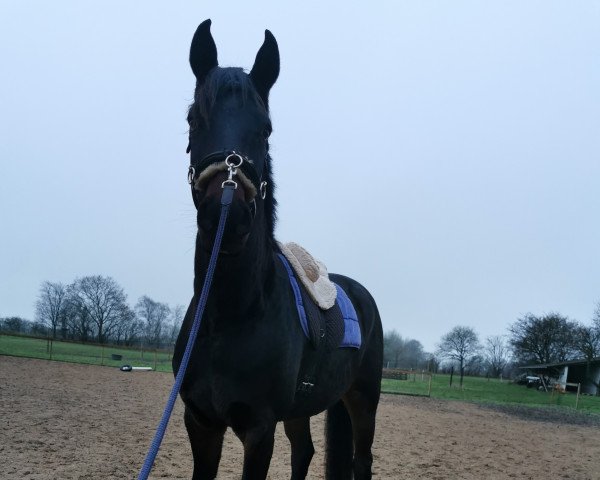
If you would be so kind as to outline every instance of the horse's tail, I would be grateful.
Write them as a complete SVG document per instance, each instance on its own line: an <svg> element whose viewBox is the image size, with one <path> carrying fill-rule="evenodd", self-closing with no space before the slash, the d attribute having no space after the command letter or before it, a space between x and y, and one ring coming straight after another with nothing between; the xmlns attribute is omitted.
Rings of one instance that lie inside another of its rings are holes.
<svg viewBox="0 0 600 480"><path fill-rule="evenodd" d="M341 399L327 410L325 436L326 434L326 479L337 480L350 480L352 476L353 444L353 438L351 420L347 410Z"/></svg>

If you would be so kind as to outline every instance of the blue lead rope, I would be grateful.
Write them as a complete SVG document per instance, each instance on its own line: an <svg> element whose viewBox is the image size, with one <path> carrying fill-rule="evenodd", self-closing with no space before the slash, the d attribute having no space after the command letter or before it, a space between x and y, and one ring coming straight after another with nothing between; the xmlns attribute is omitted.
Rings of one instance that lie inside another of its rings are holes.
<svg viewBox="0 0 600 480"><path fill-rule="evenodd" d="M156 432L138 477L138 480L147 480L153 465L163 438L189 362L189 358L199 330L203 313L206 303L218 257L223 234L234 192L234 187L229 185L224 185L221 201L221 215L205 279L186 347L172 389Z"/></svg>

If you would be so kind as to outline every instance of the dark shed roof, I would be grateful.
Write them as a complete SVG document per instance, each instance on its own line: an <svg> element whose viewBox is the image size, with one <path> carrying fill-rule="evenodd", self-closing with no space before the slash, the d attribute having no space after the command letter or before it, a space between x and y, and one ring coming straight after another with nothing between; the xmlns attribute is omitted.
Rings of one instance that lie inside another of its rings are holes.
<svg viewBox="0 0 600 480"><path fill-rule="evenodd" d="M585 359L578 359L574 360L554 363L542 364L537 364L522 366L518 367L521 369L529 369L533 370L538 369L545 369L547 368L558 367L576 365L586 365L588 361ZM589 364L600 364L600 356L591 360Z"/></svg>

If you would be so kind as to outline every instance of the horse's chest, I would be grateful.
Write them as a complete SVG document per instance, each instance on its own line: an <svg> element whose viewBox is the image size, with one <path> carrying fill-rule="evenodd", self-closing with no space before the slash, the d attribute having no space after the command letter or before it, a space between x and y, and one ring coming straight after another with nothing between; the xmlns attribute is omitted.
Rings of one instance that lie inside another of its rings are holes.
<svg viewBox="0 0 600 480"><path fill-rule="evenodd" d="M289 364L288 353L290 349L288 337L282 332L273 332L255 325L251 327L242 326L236 329L212 332L210 336L204 338L198 343L194 356L194 395L192 400L198 409L226 420L233 405L263 406L292 403L295 379L287 377L279 366Z"/></svg>

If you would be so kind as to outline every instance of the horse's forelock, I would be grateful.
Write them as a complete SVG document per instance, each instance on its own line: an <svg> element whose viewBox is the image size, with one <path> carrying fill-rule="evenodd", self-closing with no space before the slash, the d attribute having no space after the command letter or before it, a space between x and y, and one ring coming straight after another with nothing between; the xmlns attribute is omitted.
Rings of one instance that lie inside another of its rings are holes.
<svg viewBox="0 0 600 480"><path fill-rule="evenodd" d="M238 94L243 102L251 101L256 103L268 112L267 107L256 90L249 76L240 67L229 67L225 68L217 67L210 71L202 83L196 85L194 97L194 103L190 106L188 118L191 122L202 120L207 126L213 108L218 98L219 93L225 89L230 89Z"/></svg>

